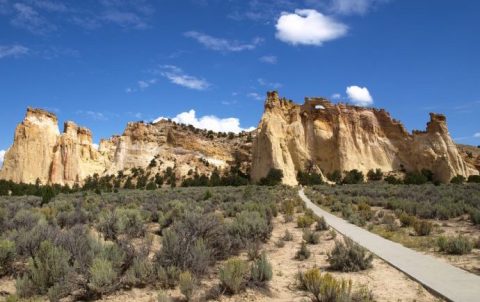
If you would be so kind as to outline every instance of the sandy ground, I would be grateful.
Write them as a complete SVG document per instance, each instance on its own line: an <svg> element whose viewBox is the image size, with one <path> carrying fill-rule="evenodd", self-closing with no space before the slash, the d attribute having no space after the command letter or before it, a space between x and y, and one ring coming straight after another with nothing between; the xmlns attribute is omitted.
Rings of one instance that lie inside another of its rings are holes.
<svg viewBox="0 0 480 302"><path fill-rule="evenodd" d="M302 240L302 230L296 227L295 222L285 223L281 214L274 221L274 228L271 239L263 246L273 267L273 278L267 288L249 288L242 293L234 296L220 295L218 299L212 301L228 302L247 301L290 301L297 302L310 300L307 293L297 290L295 283L295 276L297 272L306 270L313 267L317 267L324 271L328 271L327 254L333 247L334 243L329 232L322 232L320 244L308 246L312 254L310 258L304 261L299 261L294 259L295 254L299 247ZM353 273L343 273L331 272L335 277L353 280L354 288L365 286L369 288L377 301L414 301L419 302L426 301L442 301L436 298L420 285L401 272L390 266L380 259L374 258L373 267L363 272ZM158 289L148 287L118 291L101 299L101 301L117 302L126 301L153 302L157 300ZM198 289L199 294L218 285L218 269L219 265L213 268L209 275L203 279ZM4 277L0 282L0 292L15 293L15 281ZM287 229L293 234L294 240L286 242L284 247L276 247L275 242L282 237ZM185 301L178 289L165 291L175 301ZM155 249L159 248L157 239L154 245ZM337 239L342 238L338 234ZM241 255L243 259L247 255Z"/></svg>

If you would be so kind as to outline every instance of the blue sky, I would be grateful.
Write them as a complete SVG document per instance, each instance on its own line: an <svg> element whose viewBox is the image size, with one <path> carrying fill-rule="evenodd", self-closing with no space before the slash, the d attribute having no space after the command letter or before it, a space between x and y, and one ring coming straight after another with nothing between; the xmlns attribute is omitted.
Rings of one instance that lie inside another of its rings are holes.
<svg viewBox="0 0 480 302"><path fill-rule="evenodd" d="M257 0L96 0L74 1L34 0L0 0L0 150L6 150L12 142L15 127L23 118L27 106L46 108L57 113L61 122L71 119L93 131L95 141L122 132L127 121L179 116L177 120L215 129L240 130L256 126L262 114L264 95L267 90L278 89L281 95L301 103L305 96L325 96L336 102L341 101L387 109L409 129L424 129L430 111L446 113L451 134L458 142L480 145L480 17L480 2L471 0L296 0L261 1Z"/></svg>

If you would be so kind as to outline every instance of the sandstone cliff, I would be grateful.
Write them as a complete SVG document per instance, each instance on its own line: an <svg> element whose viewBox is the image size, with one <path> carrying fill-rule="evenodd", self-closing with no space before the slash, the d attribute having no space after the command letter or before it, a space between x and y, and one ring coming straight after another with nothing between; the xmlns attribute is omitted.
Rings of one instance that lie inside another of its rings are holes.
<svg viewBox="0 0 480 302"><path fill-rule="evenodd" d="M233 136L205 131L163 120L155 124L139 122L128 124L123 134L102 140L97 151L92 144L92 136L90 130L78 126L72 122L65 122L63 134L59 131L57 117L52 113L39 109L28 108L25 118L16 128L13 145L6 153L3 166L0 172L0 179L11 180L15 182L34 183L38 180L43 184L58 184L67 185L82 184L86 177L96 174L100 176L117 174L119 171L126 172L132 168L148 168L152 176L170 167L177 175L179 179L193 171L200 173L209 174L215 169L222 170L238 165L245 173L250 170L251 142L246 142L249 135L245 133ZM150 165L154 159L155 165Z"/></svg>
<svg viewBox="0 0 480 302"><path fill-rule="evenodd" d="M279 97L276 91L267 94L264 113L259 126L253 149L251 178L255 181L265 176L271 168L281 169L284 174L284 183L295 186L297 172L304 169L307 163L312 163L324 173L357 169L365 173L369 170L379 168L386 172L403 169L409 171L425 169L431 170L438 181L447 182L454 176L458 174L466 176L479 173L474 167L463 160L448 132L445 115L431 113L426 131L415 131L409 134L401 123L391 118L385 110L371 109L342 104L333 104L322 98L306 98L304 105L298 105L289 100Z"/></svg>

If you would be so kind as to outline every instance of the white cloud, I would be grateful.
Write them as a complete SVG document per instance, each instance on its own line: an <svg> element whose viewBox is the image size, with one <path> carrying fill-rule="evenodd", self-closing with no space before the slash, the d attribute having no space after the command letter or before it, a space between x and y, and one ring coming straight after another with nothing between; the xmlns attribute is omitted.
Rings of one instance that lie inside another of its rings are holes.
<svg viewBox="0 0 480 302"><path fill-rule="evenodd" d="M242 131L251 131L256 128L252 127L245 129L240 126L240 122L238 118L220 118L213 115L209 115L200 117L197 117L195 110L191 109L190 111L181 113L175 117L170 120L182 124L191 125L197 128L202 129L211 130L217 132L231 132L238 133ZM163 117L159 117L152 122L155 123L168 118Z"/></svg>
<svg viewBox="0 0 480 302"><path fill-rule="evenodd" d="M14 3L13 7L15 11L15 17L11 20L11 24L17 27L25 29L35 34L45 34L52 31L56 30L57 28L41 15L32 7L22 3Z"/></svg>
<svg viewBox="0 0 480 302"><path fill-rule="evenodd" d="M297 9L294 13L282 13L282 14L277 21L276 28L277 29L276 38L282 41L294 45L312 45L321 46L324 42L336 39L342 37L347 33L348 27L332 18L324 15L316 10L310 9L305 9L301 10Z"/></svg>
<svg viewBox="0 0 480 302"><path fill-rule="evenodd" d="M368 106L373 104L373 99L369 91L366 87L353 86L349 86L346 90L347 95L352 103L358 106Z"/></svg>
<svg viewBox="0 0 480 302"><path fill-rule="evenodd" d="M4 158L6 151L7 150L0 150L0 168L3 166Z"/></svg>
<svg viewBox="0 0 480 302"><path fill-rule="evenodd" d="M330 10L338 14L351 15L357 14L362 15L366 13L373 7L378 4L387 2L390 0L332 0Z"/></svg>
<svg viewBox="0 0 480 302"><path fill-rule="evenodd" d="M170 65L165 65L161 67L160 74L164 77L168 79L173 83L190 89L199 90L205 90L211 86L209 82L204 79L199 78L184 73L183 70L176 66Z"/></svg>
<svg viewBox="0 0 480 302"><path fill-rule="evenodd" d="M255 92L250 92L252 93L248 93L247 96L248 97L253 99L256 100L260 101L264 99L261 95Z"/></svg>
<svg viewBox="0 0 480 302"><path fill-rule="evenodd" d="M283 86L281 83L274 82L270 82L264 79L260 78L258 79L257 80L258 84L264 87L268 87L270 89L277 89Z"/></svg>
<svg viewBox="0 0 480 302"><path fill-rule="evenodd" d="M194 31L189 31L183 34L186 36L193 39L207 48L213 50L223 52L238 52L246 50L252 50L256 48L260 44L263 42L263 38L255 38L249 43L244 43L237 41L214 37L200 32Z"/></svg>
<svg viewBox="0 0 480 302"><path fill-rule="evenodd" d="M267 56L263 56L259 58L260 61L264 63L272 64L276 64L278 62L278 58L276 56L272 55L265 55Z"/></svg>
<svg viewBox="0 0 480 302"><path fill-rule="evenodd" d="M98 112L89 110L83 111L85 110L79 110L76 112L79 116L80 115L84 116L93 120L100 121L106 121L109 119L107 115L101 112Z"/></svg>
<svg viewBox="0 0 480 302"><path fill-rule="evenodd" d="M474 134L474 138L480 138L480 132L478 132Z"/></svg>
<svg viewBox="0 0 480 302"><path fill-rule="evenodd" d="M100 149L99 148L99 145L95 143L92 143L92 147L96 150Z"/></svg>
<svg viewBox="0 0 480 302"><path fill-rule="evenodd" d="M341 98L341 94L337 93L334 94L330 97L335 100L337 100Z"/></svg>
<svg viewBox="0 0 480 302"><path fill-rule="evenodd" d="M147 25L141 16L133 12L111 10L113 11L108 11L103 14L102 19L106 21L126 28L143 29L147 28Z"/></svg>
<svg viewBox="0 0 480 302"><path fill-rule="evenodd" d="M28 48L21 45L10 45L8 46L0 46L0 59L2 58L9 57L13 57L15 58L28 54L29 50Z"/></svg>

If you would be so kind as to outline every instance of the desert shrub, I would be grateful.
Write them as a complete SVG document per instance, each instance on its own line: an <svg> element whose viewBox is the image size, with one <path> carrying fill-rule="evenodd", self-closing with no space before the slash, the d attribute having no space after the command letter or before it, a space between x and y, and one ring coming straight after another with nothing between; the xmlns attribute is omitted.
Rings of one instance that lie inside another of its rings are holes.
<svg viewBox="0 0 480 302"><path fill-rule="evenodd" d="M272 230L272 226L268 222L259 212L255 211L242 211L236 215L235 219L230 225L229 230L232 235L238 235L243 242L254 241L266 241L270 236Z"/></svg>
<svg viewBox="0 0 480 302"><path fill-rule="evenodd" d="M427 176L423 173L419 172L407 172L403 181L405 184L420 185L427 183L429 180Z"/></svg>
<svg viewBox="0 0 480 302"><path fill-rule="evenodd" d="M21 277L16 279L16 285L15 283L16 291L17 295L22 298L27 298L33 296L37 293L37 290L33 281L29 278L27 274L25 274Z"/></svg>
<svg viewBox="0 0 480 302"><path fill-rule="evenodd" d="M157 294L157 302L171 302L173 301L170 296L168 296L165 292L161 291Z"/></svg>
<svg viewBox="0 0 480 302"><path fill-rule="evenodd" d="M329 232L329 234L332 240L336 238L337 236L337 232L333 229L332 228Z"/></svg>
<svg viewBox="0 0 480 302"><path fill-rule="evenodd" d="M145 232L145 221L143 217L141 212L137 209L121 209L118 214L119 218L119 231L129 236L134 238L143 236Z"/></svg>
<svg viewBox="0 0 480 302"><path fill-rule="evenodd" d="M287 241L292 241L293 239L293 235L289 230L285 230L285 232L282 238L282 240Z"/></svg>
<svg viewBox="0 0 480 302"><path fill-rule="evenodd" d="M450 183L455 184L463 184L466 180L464 176L462 175L457 175L453 177L450 181Z"/></svg>
<svg viewBox="0 0 480 302"><path fill-rule="evenodd" d="M294 213L295 209L295 205L293 201L291 200L287 200L282 203L282 211L284 214L285 222L289 222L293 221Z"/></svg>
<svg viewBox="0 0 480 302"><path fill-rule="evenodd" d="M307 291L313 295L312 301L321 302L347 302L352 301L352 281L345 281L344 279L338 280L328 273L322 275L318 268L313 268L304 272L300 272L297 276L298 285L300 289Z"/></svg>
<svg viewBox="0 0 480 302"><path fill-rule="evenodd" d="M472 242L468 238L461 236L453 237L449 237L451 238L441 236L437 240L437 245L440 252L444 252L448 254L455 255L461 255L470 253L473 247Z"/></svg>
<svg viewBox="0 0 480 302"><path fill-rule="evenodd" d="M220 270L220 274L219 275L221 283L224 289L233 294L240 292L244 287L247 279L248 271L248 264L244 260L238 259L229 259L223 266Z"/></svg>
<svg viewBox="0 0 480 302"><path fill-rule="evenodd" d="M433 229L433 225L431 222L424 220L418 220L414 223L414 227L415 233L419 236L425 236L430 235L430 234Z"/></svg>
<svg viewBox="0 0 480 302"><path fill-rule="evenodd" d="M30 230L34 228L38 223L42 216L40 213L36 213L30 210L24 209L20 209L15 215L13 219L13 223L17 229L22 229Z"/></svg>
<svg viewBox="0 0 480 302"><path fill-rule="evenodd" d="M15 258L16 252L15 243L12 241L5 239L1 240L0 241L0 277L4 275L9 273L11 270L11 265L13 262Z"/></svg>
<svg viewBox="0 0 480 302"><path fill-rule="evenodd" d="M259 185L266 186L273 186L281 184L283 177L283 171L279 169L271 168L266 176L261 179L260 178Z"/></svg>
<svg viewBox="0 0 480 302"><path fill-rule="evenodd" d="M28 266L27 276L31 281L35 289L35 293L40 294L46 294L51 287L57 284L65 284L67 276L72 270L72 268L69 264L70 255L63 249L55 246L49 241L43 241L40 246L34 258L31 259ZM23 278L21 282L28 283Z"/></svg>
<svg viewBox="0 0 480 302"><path fill-rule="evenodd" d="M303 232L303 241L304 239L307 244L318 244L320 241L320 234L314 231L312 231L309 229L305 229Z"/></svg>
<svg viewBox="0 0 480 302"><path fill-rule="evenodd" d="M119 218L116 210L112 211L105 211L100 214L98 221L97 228L99 232L103 234L105 240L116 240L119 233Z"/></svg>
<svg viewBox="0 0 480 302"><path fill-rule="evenodd" d="M265 252L262 252L261 256L259 257L252 263L250 273L250 279L254 282L258 284L259 283L264 283L271 280L273 274L272 270L272 266L268 260Z"/></svg>
<svg viewBox="0 0 480 302"><path fill-rule="evenodd" d="M399 217L400 222L402 227L409 227L414 225L416 221L416 220L415 216L410 215L404 212L402 212Z"/></svg>
<svg viewBox="0 0 480 302"><path fill-rule="evenodd" d="M470 219L472 223L476 225L480 225L480 210L475 209L471 209L469 215L470 215Z"/></svg>
<svg viewBox="0 0 480 302"><path fill-rule="evenodd" d="M378 169L374 170L372 169L368 171L367 176L368 180L373 181L377 181L382 180L383 176L383 173L381 169Z"/></svg>
<svg viewBox="0 0 480 302"><path fill-rule="evenodd" d="M334 248L328 255L328 261L330 265L331 269L340 271L345 272L354 272L364 270L371 267L371 263L373 259L373 255L368 253L364 248L357 244L352 241L351 239L345 238L344 243L337 241Z"/></svg>
<svg viewBox="0 0 480 302"><path fill-rule="evenodd" d="M144 255L143 257L135 257L132 264L128 269L125 274L125 283L135 286L148 284L152 279L154 275L154 269L151 262Z"/></svg>
<svg viewBox="0 0 480 302"><path fill-rule="evenodd" d="M342 183L347 184L359 184L364 182L364 176L362 172L356 169L354 169L352 170L347 172L342 181Z"/></svg>
<svg viewBox="0 0 480 302"><path fill-rule="evenodd" d="M402 184L403 183L401 179L399 179L392 175L389 175L385 177L384 180L386 182L389 184L396 185L398 184Z"/></svg>
<svg viewBox="0 0 480 302"><path fill-rule="evenodd" d="M480 175L470 175L468 178L468 183L480 183Z"/></svg>
<svg viewBox="0 0 480 302"><path fill-rule="evenodd" d="M102 294L110 291L112 286L116 280L117 276L117 272L114 269L112 262L106 259L102 258L95 258L89 270L90 276L90 287L95 291Z"/></svg>
<svg viewBox="0 0 480 302"><path fill-rule="evenodd" d="M300 228L306 228L311 226L315 221L314 217L310 216L312 215L305 214L297 217L297 226Z"/></svg>
<svg viewBox="0 0 480 302"><path fill-rule="evenodd" d="M309 172L311 173L299 171L297 174L297 179L300 185L317 185L322 184L324 183L323 179L321 175L315 172Z"/></svg>
<svg viewBox="0 0 480 302"><path fill-rule="evenodd" d="M311 253L307 246L306 242L304 241L302 241L302 242L299 249L296 253L295 255L295 259L298 260L302 261L308 259L311 255Z"/></svg>
<svg viewBox="0 0 480 302"><path fill-rule="evenodd" d="M327 179L330 181L337 183L341 183L342 181L342 173L338 170L336 170L330 173L327 173Z"/></svg>
<svg viewBox="0 0 480 302"><path fill-rule="evenodd" d="M315 231L323 231L328 230L328 224L326 222L324 217L322 216L316 219Z"/></svg>
<svg viewBox="0 0 480 302"><path fill-rule="evenodd" d="M479 237L475 240L474 241L474 248L479 249L480 249L480 237Z"/></svg>
<svg viewBox="0 0 480 302"><path fill-rule="evenodd" d="M390 231L394 231L398 229L398 226L396 222L395 216L394 216L390 214L385 214L382 219L382 223L386 225L386 229Z"/></svg>
<svg viewBox="0 0 480 302"><path fill-rule="evenodd" d="M157 278L162 288L175 288L175 287L178 283L180 272L180 271L177 267L173 266L164 267L157 264L156 269Z"/></svg>
<svg viewBox="0 0 480 302"><path fill-rule="evenodd" d="M179 275L179 285L181 293L184 295L188 302L192 298L195 288L195 282L190 272L186 271L188 272L184 272Z"/></svg>
<svg viewBox="0 0 480 302"><path fill-rule="evenodd" d="M253 260L258 258L260 256L260 252L261 246L260 242L256 241L250 241L252 242L248 242L246 247L247 249L247 256L249 260Z"/></svg>

